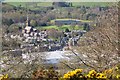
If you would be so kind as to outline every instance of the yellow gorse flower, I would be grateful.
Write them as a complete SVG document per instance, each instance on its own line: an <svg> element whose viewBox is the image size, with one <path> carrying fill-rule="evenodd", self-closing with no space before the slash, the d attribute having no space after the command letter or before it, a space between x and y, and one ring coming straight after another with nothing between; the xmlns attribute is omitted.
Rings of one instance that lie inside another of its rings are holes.
<svg viewBox="0 0 120 80"><path fill-rule="evenodd" d="M81 78L83 78L83 76L78 77Z"/></svg>
<svg viewBox="0 0 120 80"><path fill-rule="evenodd" d="M80 73L84 70L82 69L76 69L76 70L68 72L69 73L64 74L63 78L69 78L75 76L73 75L77 75L77 73Z"/></svg>
<svg viewBox="0 0 120 80"><path fill-rule="evenodd" d="M91 78L94 78L95 77L97 72L95 70L91 70L90 72L89 70L89 74L85 77Z"/></svg>
<svg viewBox="0 0 120 80"><path fill-rule="evenodd" d="M97 73L96 76L96 78L101 79L106 79L107 77L105 74L101 73Z"/></svg>
<svg viewBox="0 0 120 80"><path fill-rule="evenodd" d="M108 69L110 70L106 70L102 73L107 74L111 74L113 71L113 69Z"/></svg>
<svg viewBox="0 0 120 80"><path fill-rule="evenodd" d="M77 69L76 68L75 73L80 73L84 70L82 69Z"/></svg>
<svg viewBox="0 0 120 80"><path fill-rule="evenodd" d="M119 71L119 68L118 67L114 68L117 70L115 71Z"/></svg>
<svg viewBox="0 0 120 80"><path fill-rule="evenodd" d="M116 77L118 79L120 79L120 74L117 74Z"/></svg>
<svg viewBox="0 0 120 80"><path fill-rule="evenodd" d="M70 75L68 74L64 74L63 78L70 78Z"/></svg>
<svg viewBox="0 0 120 80"><path fill-rule="evenodd" d="M1 75L0 80L7 80L8 78L8 74L2 76Z"/></svg>
<svg viewBox="0 0 120 80"><path fill-rule="evenodd" d="M69 73L64 74L64 78L63 76L64 79L62 80L79 80L79 78L83 80L93 80L91 79L96 80L102 80L100 79L105 80L112 80L110 79L115 80L120 80L120 75L118 71L119 71L119 67L115 67L110 69L105 70L101 73L102 72L97 72L94 70L90 70L87 75L85 72L84 74L83 69L77 69L73 71L67 72ZM68 79L65 79L66 78Z"/></svg>
<svg viewBox="0 0 120 80"><path fill-rule="evenodd" d="M90 73L88 74L94 74L98 73L94 70L92 70L88 72Z"/></svg>
<svg viewBox="0 0 120 80"><path fill-rule="evenodd" d="M85 76L87 78L91 78L91 76L89 74ZM93 78L93 77L92 76L92 78Z"/></svg>

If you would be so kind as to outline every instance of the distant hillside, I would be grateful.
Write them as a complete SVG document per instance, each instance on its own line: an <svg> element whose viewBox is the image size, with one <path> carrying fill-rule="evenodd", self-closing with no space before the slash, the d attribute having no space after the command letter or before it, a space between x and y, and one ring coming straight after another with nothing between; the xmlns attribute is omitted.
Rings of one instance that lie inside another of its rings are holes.
<svg viewBox="0 0 120 80"><path fill-rule="evenodd" d="M118 39L118 17L117 10L118 9L114 8L112 9L111 9L105 12L107 14L99 16L98 19L100 20L99 25L94 31L91 31L87 33L80 39L78 45L79 43L77 50L78 48L79 53L81 53L85 55L90 59L86 60L86 61L89 65L93 65L99 68L106 69L104 68L109 68L111 65L111 67L119 62L118 57L119 53L118 55L118 44L119 46Z"/></svg>
<svg viewBox="0 0 120 80"><path fill-rule="evenodd" d="M92 7L101 6L99 7L111 6L112 2L72 2L72 6L75 7L83 6ZM26 2L9 2L7 3L15 6L21 6L26 7L26 3L27 5L28 3L29 7L33 7L40 6L47 7L52 6L52 2L36 2L38 3L34 2L28 2L30 3Z"/></svg>
<svg viewBox="0 0 120 80"><path fill-rule="evenodd" d="M43 6L45 7L52 6L52 2L6 2L9 4L16 6L20 6L21 4L22 7L26 7L27 4L29 7L30 7Z"/></svg>
<svg viewBox="0 0 120 80"><path fill-rule="evenodd" d="M73 6L77 7L80 6L95 7L100 6L101 7L110 6L114 3L110 2L72 2Z"/></svg>

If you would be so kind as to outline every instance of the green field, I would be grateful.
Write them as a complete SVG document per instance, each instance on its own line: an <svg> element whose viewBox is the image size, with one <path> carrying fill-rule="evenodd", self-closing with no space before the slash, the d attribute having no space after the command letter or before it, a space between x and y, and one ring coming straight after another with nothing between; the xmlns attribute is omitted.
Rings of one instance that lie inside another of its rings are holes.
<svg viewBox="0 0 120 80"><path fill-rule="evenodd" d="M42 10L45 11L42 9L46 9L42 7L48 7L52 6L52 2L36 2L38 3L34 2L6 2L9 4L14 6L18 6L25 7L26 9L26 5L28 9L35 10ZM93 7L100 6L101 7L110 6L114 3L110 2L72 2L73 7L85 6L89 7Z"/></svg>
<svg viewBox="0 0 120 80"><path fill-rule="evenodd" d="M76 7L79 6L84 6L91 7L102 6L100 7L110 6L114 3L110 2L71 2L74 4L72 5Z"/></svg>
<svg viewBox="0 0 120 80"><path fill-rule="evenodd" d="M34 7L37 3L37 6L41 6L46 7L52 6L52 2L37 2L39 3L33 2L28 2L30 3L26 2L6 2L9 4L16 6L20 6L21 4L22 7L26 7L26 3L29 7ZM114 3L110 2L72 2L72 5L76 7L79 6L86 6L91 7L102 6L102 7L106 6L110 6Z"/></svg>
<svg viewBox="0 0 120 80"><path fill-rule="evenodd" d="M30 7L35 7L37 4L37 6L41 6L45 7L52 6L52 2L37 2L39 3L33 2L9 2L7 3L15 6L20 6L21 4L22 7L26 7L26 5Z"/></svg>
<svg viewBox="0 0 120 80"><path fill-rule="evenodd" d="M45 27L41 26L39 26L35 28L39 30L48 29L55 29L64 31L64 30L68 28L70 30L74 30L72 29L77 30L83 30L83 27L81 26L75 26L75 27L68 25L59 26L53 25L55 26L43 26Z"/></svg>

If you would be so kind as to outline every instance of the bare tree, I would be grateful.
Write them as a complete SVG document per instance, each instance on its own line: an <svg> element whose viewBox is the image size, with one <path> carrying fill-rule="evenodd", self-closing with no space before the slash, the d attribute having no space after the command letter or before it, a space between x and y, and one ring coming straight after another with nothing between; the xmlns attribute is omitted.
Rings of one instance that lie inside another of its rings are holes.
<svg viewBox="0 0 120 80"><path fill-rule="evenodd" d="M91 31L87 33L83 36L80 39L78 43L79 46L75 47L73 47L73 50L72 51L75 56L76 54L76 58L74 59L77 59L76 62L73 63L75 64L70 64L64 63L62 63L67 65L65 66L69 66L69 68L74 69L74 65L78 66L83 64L84 65L88 68L90 68L91 70L91 68L96 70L97 71L105 70L106 68L110 68L114 66L120 62L119 52L118 47L119 46L118 39L118 16L117 9L115 8L113 8L106 11L99 17L101 17L100 21L99 19L100 27L98 27L93 31ZM77 53L73 51L74 50L76 49L77 51ZM74 63L78 63L79 64L76 64ZM107 16L104 16L105 15ZM72 65L72 68L71 67Z"/></svg>

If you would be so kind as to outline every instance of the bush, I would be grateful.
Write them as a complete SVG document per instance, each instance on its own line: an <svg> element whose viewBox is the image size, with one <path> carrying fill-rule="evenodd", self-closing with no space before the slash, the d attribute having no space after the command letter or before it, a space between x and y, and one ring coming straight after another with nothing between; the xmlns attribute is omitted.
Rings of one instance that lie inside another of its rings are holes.
<svg viewBox="0 0 120 80"><path fill-rule="evenodd" d="M33 80L35 79L44 80L58 80L59 78L58 72L56 71L52 68L51 68L47 70L40 69L42 70L38 70L33 72L33 77L32 75Z"/></svg>
<svg viewBox="0 0 120 80"><path fill-rule="evenodd" d="M94 70L91 70L86 73L85 70L81 69L76 69L72 71L70 71L65 74L61 77L60 76L58 72L53 69L53 67L47 70L45 69L39 69L33 72L32 77L33 80L120 80L120 65L117 66L111 69L107 69L103 71L99 72ZM9 80L8 74L0 76L0 80Z"/></svg>
<svg viewBox="0 0 120 80"><path fill-rule="evenodd" d="M105 70L101 72L98 72L94 70L90 70L86 75L85 71L84 73L82 69L77 69L69 72L65 74L64 75L64 76L59 79L62 80L120 80L120 66L116 66L116 67L111 69Z"/></svg>
<svg viewBox="0 0 120 80"><path fill-rule="evenodd" d="M0 76L0 80L9 80L8 75L7 73L6 75L2 75Z"/></svg>

